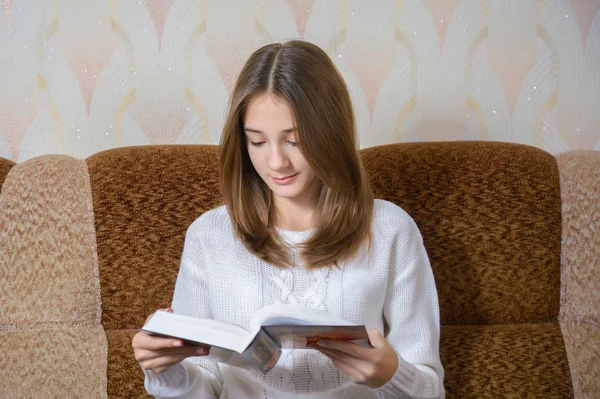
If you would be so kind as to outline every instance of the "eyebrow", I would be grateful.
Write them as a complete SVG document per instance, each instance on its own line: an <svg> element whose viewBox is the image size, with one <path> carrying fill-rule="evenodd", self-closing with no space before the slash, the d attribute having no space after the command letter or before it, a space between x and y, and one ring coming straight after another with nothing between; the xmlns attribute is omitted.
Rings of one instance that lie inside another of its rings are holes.
<svg viewBox="0 0 600 399"><path fill-rule="evenodd" d="M262 134L264 133L260 130L247 127L245 127L244 130L246 132L253 133ZM297 131L297 129L295 126L294 128L290 128L282 130L280 133L288 134L293 133Z"/></svg>

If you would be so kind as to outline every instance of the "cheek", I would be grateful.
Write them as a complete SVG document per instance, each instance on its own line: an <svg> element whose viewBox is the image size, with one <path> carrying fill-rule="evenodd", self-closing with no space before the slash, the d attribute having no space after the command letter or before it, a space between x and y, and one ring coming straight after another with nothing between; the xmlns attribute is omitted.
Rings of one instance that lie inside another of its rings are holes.
<svg viewBox="0 0 600 399"><path fill-rule="evenodd" d="M261 174L262 164L265 163L261 161L261 159L260 154L259 154L251 149L249 149L248 152L249 157L251 162L254 167L255 170L260 174Z"/></svg>
<svg viewBox="0 0 600 399"><path fill-rule="evenodd" d="M303 157L295 164L299 166L299 168L305 171L307 175L312 176L315 174L310 166Z"/></svg>

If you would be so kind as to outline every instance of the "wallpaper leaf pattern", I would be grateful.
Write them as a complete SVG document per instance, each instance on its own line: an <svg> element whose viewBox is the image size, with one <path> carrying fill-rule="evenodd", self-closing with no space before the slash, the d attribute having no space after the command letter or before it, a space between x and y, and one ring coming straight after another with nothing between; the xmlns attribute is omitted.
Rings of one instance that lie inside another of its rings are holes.
<svg viewBox="0 0 600 399"><path fill-rule="evenodd" d="M449 140L492 140L530 144L556 154L573 149L600 149L600 0L120 0L0 0L4 18L0 17L0 156L20 162L50 152L82 158L106 149L122 146L173 143L218 143L235 77L251 52L265 43L299 38L318 44L331 56L347 82L355 109L361 147L397 142Z"/></svg>

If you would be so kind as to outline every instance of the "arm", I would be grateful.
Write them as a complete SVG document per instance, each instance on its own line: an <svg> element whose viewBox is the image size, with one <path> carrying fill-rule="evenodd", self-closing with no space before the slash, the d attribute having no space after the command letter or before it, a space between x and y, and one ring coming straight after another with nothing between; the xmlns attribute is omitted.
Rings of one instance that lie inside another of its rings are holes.
<svg viewBox="0 0 600 399"><path fill-rule="evenodd" d="M384 307L384 316L389 326L389 331L386 338L396 352L398 359L398 367L395 373L387 383L376 390L378 398L396 398L400 397L421 398L443 398L445 394L443 383L444 372L439 355L439 340L440 330L438 298L432 271L420 232L412 219L408 219L408 223L403 223L407 232L404 239L395 238L392 259L396 260L390 279L386 301Z"/></svg>
<svg viewBox="0 0 600 399"><path fill-rule="evenodd" d="M145 387L148 393L158 398L218 398L222 390L222 379L216 362L202 357L191 357L171 367L159 374L143 369L145 376ZM187 231L181 264L175 287L172 305L173 312L203 318L212 318L209 302L209 289L205 269L203 265L202 246L202 239L197 225L193 224Z"/></svg>
<svg viewBox="0 0 600 399"><path fill-rule="evenodd" d="M322 340L309 346L318 350L330 358L335 366L347 374L350 379L359 384L363 384L373 388L378 398L384 399L409 398L424 398L439 399L445 396L443 385L443 370L439 357L439 314L436 289L432 273L419 231L412 220L407 217L397 221L398 229L390 245L391 255L390 275L383 312L389 327L389 332L385 338L376 329L367 329L373 348L365 348L352 343L329 340Z"/></svg>

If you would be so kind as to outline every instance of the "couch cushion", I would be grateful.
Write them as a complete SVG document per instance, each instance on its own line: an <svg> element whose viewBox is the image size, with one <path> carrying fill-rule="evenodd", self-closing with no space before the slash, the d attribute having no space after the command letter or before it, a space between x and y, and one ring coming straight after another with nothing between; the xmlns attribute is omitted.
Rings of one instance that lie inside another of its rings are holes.
<svg viewBox="0 0 600 399"><path fill-rule="evenodd" d="M87 159L91 181L96 227L103 313L102 322L107 330L140 328L147 316L158 308L164 308L170 305L187 227L204 212L218 205L221 201L217 174L218 147L207 145L161 146L129 147L111 150L95 154Z"/></svg>
<svg viewBox="0 0 600 399"><path fill-rule="evenodd" d="M447 393L447 399L456 398L539 397L548 398L573 398L569 368L565 352L561 331L557 324L473 326L443 326L441 337L441 357L445 370L445 386ZM146 398L143 373L134 358L131 348L131 339L138 330L106 330L109 345L108 360L108 373L110 377L108 384L108 397L123 398Z"/></svg>
<svg viewBox="0 0 600 399"><path fill-rule="evenodd" d="M136 329L128 330L107 330L106 334L108 342L108 362L107 375L109 376L107 388L109 398L121 398L125 399L136 398L152 398L146 392L144 386L144 375L139 365L135 359L131 344L133 336L140 330Z"/></svg>
<svg viewBox="0 0 600 399"><path fill-rule="evenodd" d="M107 397L106 352L107 341L103 327L99 326L55 326L50 328L22 329L7 331L0 330L0 398L66 398L99 399Z"/></svg>
<svg viewBox="0 0 600 399"><path fill-rule="evenodd" d="M376 196L399 204L414 218L422 233L435 276L439 295L442 324L478 324L538 322L556 321L559 308L560 279L561 211L559 183L556 161L551 155L537 148L515 144L488 142L442 142L438 143L404 143L364 149L362 153Z"/></svg>
<svg viewBox="0 0 600 399"><path fill-rule="evenodd" d="M561 330L556 322L546 324L532 324L477 326L443 326L441 334L441 359L445 369L445 386L447 393L447 399L456 398L476 398L480 399L491 398L569 398L573 397L569 366L565 352Z"/></svg>

